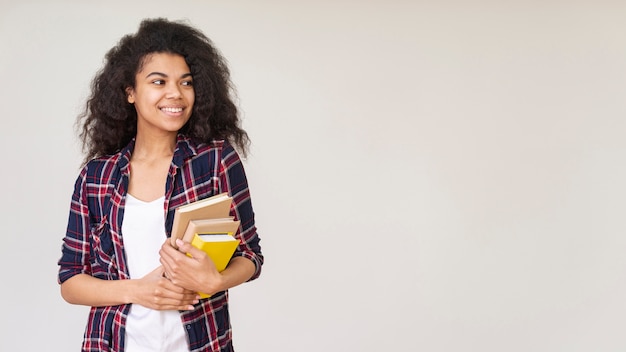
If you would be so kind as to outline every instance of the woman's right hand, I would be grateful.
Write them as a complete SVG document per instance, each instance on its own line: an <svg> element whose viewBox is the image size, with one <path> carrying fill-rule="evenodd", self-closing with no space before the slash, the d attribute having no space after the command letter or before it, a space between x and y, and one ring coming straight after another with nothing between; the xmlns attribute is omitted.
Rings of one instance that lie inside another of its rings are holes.
<svg viewBox="0 0 626 352"><path fill-rule="evenodd" d="M199 302L199 295L195 292L178 286L172 283L167 277L162 266L160 266L137 281L137 285L132 302L154 310L194 310L193 305Z"/></svg>

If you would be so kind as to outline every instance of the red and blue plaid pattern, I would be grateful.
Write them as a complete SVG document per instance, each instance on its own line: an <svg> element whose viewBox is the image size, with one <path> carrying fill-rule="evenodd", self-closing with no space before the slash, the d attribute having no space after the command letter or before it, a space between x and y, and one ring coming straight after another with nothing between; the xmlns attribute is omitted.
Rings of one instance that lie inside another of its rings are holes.
<svg viewBox="0 0 626 352"><path fill-rule="evenodd" d="M86 274L105 280L129 279L123 246L121 230L129 176L129 162L134 146L134 140L117 154L92 160L81 171L76 181L72 197L67 229L59 265L58 282L62 283L76 274ZM255 264L256 270L250 281L259 276L263 262L246 176L240 157L228 141L214 141L209 144L197 144L179 134L165 189L164 210L166 214L166 234L170 236L175 207L227 191L232 198L231 215L241 222L237 236L242 242L234 255L248 258ZM200 302L193 311L181 312L191 351L232 351L232 334L227 305L229 292L224 291ZM91 307L82 347L82 351L122 351L124 344L124 324L131 305Z"/></svg>

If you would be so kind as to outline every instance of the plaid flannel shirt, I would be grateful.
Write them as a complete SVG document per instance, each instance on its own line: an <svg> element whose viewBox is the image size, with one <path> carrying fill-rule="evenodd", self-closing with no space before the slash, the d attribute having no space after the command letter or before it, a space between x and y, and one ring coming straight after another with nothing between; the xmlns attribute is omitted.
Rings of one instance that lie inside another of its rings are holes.
<svg viewBox="0 0 626 352"><path fill-rule="evenodd" d="M62 283L73 276L82 273L105 280L130 280L123 247L121 230L129 176L129 162L134 146L134 140L117 154L92 160L82 170L76 181L72 198L66 235L63 242L62 255L59 261L58 282ZM242 163L235 149L226 141L214 141L208 144L197 144L179 134L165 189L164 211L166 215L165 230L170 237L175 207L227 191L233 199L230 215L241 221L239 230L236 235L242 242L234 255L248 258L255 264L256 270L250 280L256 279L260 274L263 258L256 229L247 181ZM180 312L187 335L190 351L232 351L232 334L228 310L228 291L223 291L199 302L193 311ZM126 319L131 305L91 307L83 342L82 351L123 351Z"/></svg>

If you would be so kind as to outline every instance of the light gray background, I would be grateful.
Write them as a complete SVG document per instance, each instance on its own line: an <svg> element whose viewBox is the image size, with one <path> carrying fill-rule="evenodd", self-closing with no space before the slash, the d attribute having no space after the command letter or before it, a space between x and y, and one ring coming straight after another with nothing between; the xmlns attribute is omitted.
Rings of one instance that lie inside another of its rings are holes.
<svg viewBox="0 0 626 352"><path fill-rule="evenodd" d="M626 351L626 285L625 186L626 3L618 1L229 1L21 1L0 4L0 105L2 109L2 241L0 257L3 301L0 346L1 351L78 351L88 308L66 304L60 297L56 274L71 192L81 158L72 125L105 52L123 35L135 31L141 18L159 16L189 20L213 39L230 63L245 127L254 141L246 166L266 261L261 279L232 290L231 308L235 342L238 352L275 351Z"/></svg>

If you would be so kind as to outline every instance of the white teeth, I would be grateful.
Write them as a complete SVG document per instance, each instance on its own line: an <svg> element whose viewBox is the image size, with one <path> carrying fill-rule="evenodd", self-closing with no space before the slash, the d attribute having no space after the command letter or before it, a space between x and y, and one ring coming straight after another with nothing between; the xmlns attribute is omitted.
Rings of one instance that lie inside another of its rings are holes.
<svg viewBox="0 0 626 352"><path fill-rule="evenodd" d="M174 108L165 107L161 108L162 111L174 113L182 112L183 110L183 108Z"/></svg>

